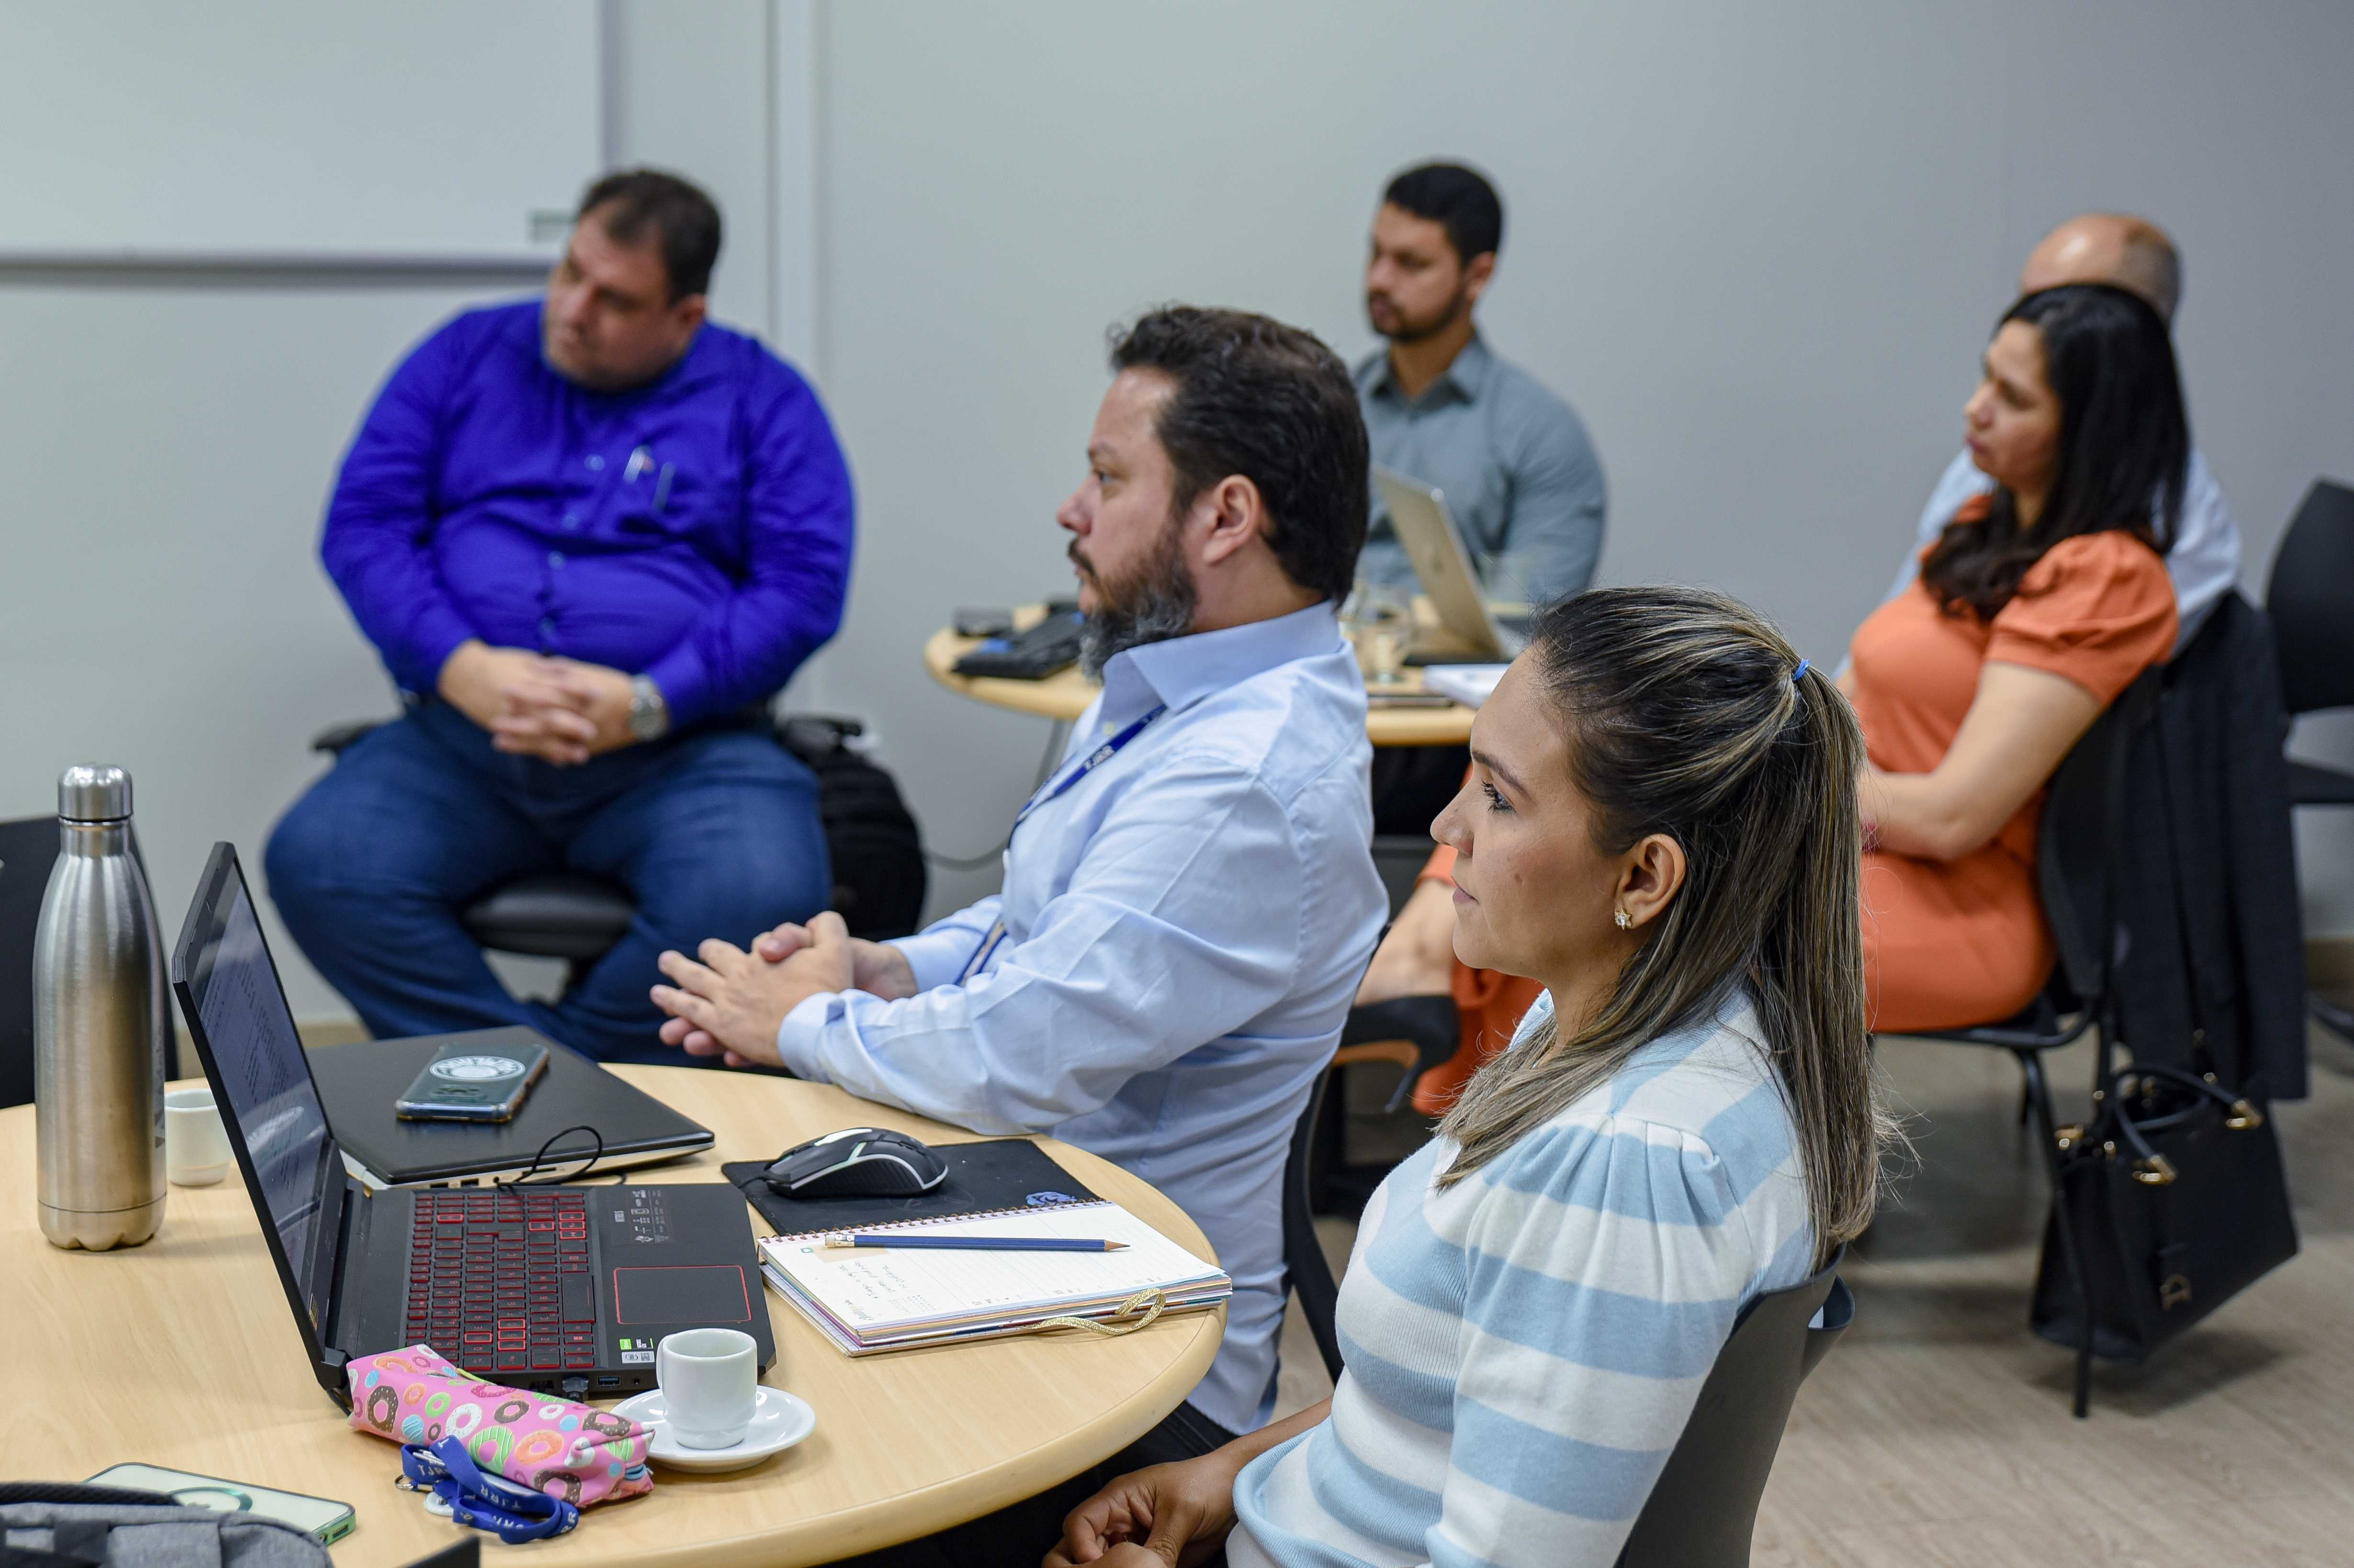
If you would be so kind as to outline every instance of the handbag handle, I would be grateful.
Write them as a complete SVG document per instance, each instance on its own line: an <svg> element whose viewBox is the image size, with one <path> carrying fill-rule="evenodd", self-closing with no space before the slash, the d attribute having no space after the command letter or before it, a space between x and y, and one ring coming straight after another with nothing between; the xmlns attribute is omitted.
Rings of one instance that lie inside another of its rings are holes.
<svg viewBox="0 0 2354 1568"><path fill-rule="evenodd" d="M2233 1130L2249 1130L2264 1125L2264 1113L2248 1098L2232 1094L2204 1077L2179 1069L2158 1065L2131 1065L2116 1075L2120 1082L2127 1078L2161 1079L2206 1096L2222 1106L2228 1112L2224 1126ZM2121 1095L2119 1117L2130 1123L2130 1114L2123 1110Z"/></svg>
<svg viewBox="0 0 2354 1568"><path fill-rule="evenodd" d="M2199 1075L2170 1067L2136 1065L2116 1075L2112 1080L2110 1107L2117 1128L2135 1154L2133 1179L2142 1184L2159 1188L2172 1183L2178 1175L2170 1162L2153 1149L2128 1108L2122 1086L2128 1079L2165 1081L2203 1095L2225 1108L2224 1126L2230 1130L2249 1130L2264 1125L2264 1114L2248 1099L2232 1096Z"/></svg>

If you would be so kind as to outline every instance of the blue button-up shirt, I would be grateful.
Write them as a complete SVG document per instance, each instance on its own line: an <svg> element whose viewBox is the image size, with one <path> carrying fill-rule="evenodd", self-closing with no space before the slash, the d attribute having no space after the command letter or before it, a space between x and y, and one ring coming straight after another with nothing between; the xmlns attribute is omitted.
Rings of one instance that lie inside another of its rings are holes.
<svg viewBox="0 0 2354 1568"><path fill-rule="evenodd" d="M1516 556L1530 602L1542 604L1585 590L1594 578L1603 542L1606 495L1603 472L1585 427L1570 406L1522 370L1500 359L1476 335L1439 376L1411 400L1397 384L1385 349L1361 362L1354 374L1373 462L1439 489L1476 568L1483 555ZM1408 587L1417 581L1377 485L1372 489L1370 526L1357 574L1367 580Z"/></svg>
<svg viewBox="0 0 2354 1568"><path fill-rule="evenodd" d="M1050 1133L1121 1165L1169 1194L1203 1227L1236 1287L1220 1353L1190 1403L1236 1433L1261 1425L1272 1409L1277 1338L1284 1311L1280 1185L1292 1129L1338 1035L1387 910L1371 860L1365 693L1329 604L1277 619L1130 649L1108 662L1102 695L1078 723L1062 773L1159 704L1168 710L1124 747L1020 821L1008 851L1002 892L897 943L914 969L919 994L892 1002L856 991L809 997L781 1024L778 1044L787 1067L859 1095L986 1133ZM1008 933L973 979L956 983L1000 919Z"/></svg>
<svg viewBox="0 0 2354 1568"><path fill-rule="evenodd" d="M776 691L839 626L852 553L853 503L848 471L817 396L794 370L750 337L706 323L681 360L652 383L619 393L590 392L562 376L542 359L539 301L463 313L426 339L393 373L353 442L328 507L321 553L327 569L399 687L429 694L449 654L468 639L574 658L652 677L680 726L758 701Z"/></svg>

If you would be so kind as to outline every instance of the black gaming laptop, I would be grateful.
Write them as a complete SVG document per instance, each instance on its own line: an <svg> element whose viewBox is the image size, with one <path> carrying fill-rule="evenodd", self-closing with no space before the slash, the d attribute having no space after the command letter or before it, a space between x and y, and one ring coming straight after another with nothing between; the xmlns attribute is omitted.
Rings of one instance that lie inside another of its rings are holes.
<svg viewBox="0 0 2354 1568"><path fill-rule="evenodd" d="M171 978L318 1381L347 1405L345 1365L352 1358L420 1343L495 1383L582 1396L611 1396L654 1386L654 1344L669 1333L704 1326L735 1328L754 1337L764 1369L775 1350L744 1197L726 1183L579 1187L537 1186L369 1192L346 1173L231 844L215 846L172 959Z"/></svg>

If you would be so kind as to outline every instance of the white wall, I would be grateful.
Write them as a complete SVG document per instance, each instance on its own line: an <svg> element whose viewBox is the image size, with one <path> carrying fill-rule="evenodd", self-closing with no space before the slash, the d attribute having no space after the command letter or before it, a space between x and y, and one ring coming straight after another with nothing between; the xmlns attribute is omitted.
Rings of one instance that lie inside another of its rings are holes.
<svg viewBox="0 0 2354 1568"><path fill-rule="evenodd" d="M2189 259L2179 339L2197 433L2241 516L2255 589L2289 509L2317 471L2354 478L2354 298L2340 281L2354 248L2354 101L2341 91L2354 12L2334 3L1869 5L1331 4L832 4L828 0L629 0L620 12L620 153L679 167L714 188L731 221L716 313L805 343L859 484L863 538L847 630L796 697L870 715L938 850L972 855L993 847L1030 783L1045 727L954 699L922 674L917 650L952 606L1030 599L1068 581L1051 512L1076 478L1109 323L1169 298L1249 306L1313 327L1352 356L1370 346L1356 295L1364 226L1387 173L1434 153L1471 157L1498 176L1511 214L1500 282L1483 316L1493 342L1578 404L1613 487L1607 578L1709 580L1757 602L1819 658L1834 658L1892 572L1931 478L1953 450L1974 359L2027 247L2049 223L2088 206L2139 208L2172 227ZM302 746L318 725L387 707L386 685L314 561L318 510L352 424L401 349L478 290L66 285L0 273L0 816L48 811L58 767L101 757L132 767L167 926L216 836L249 850L314 768ZM2308 914L2315 928L2354 933L2354 823L2306 826ZM335 1000L290 960L297 1012L330 1016ZM777 214L815 189L816 249ZM817 81L814 138L799 133L797 70ZM2354 724L2332 721L2314 744L2354 761ZM936 905L988 890L978 874L938 877ZM783 317L815 278L815 320Z"/></svg>
<svg viewBox="0 0 2354 1568"><path fill-rule="evenodd" d="M578 0L403 0L398 5L325 6L310 0L76 0L76 4L11 5L0 60L0 185L12 198L0 212L0 247L63 250L534 255L551 249L545 215L566 213L583 175L597 167L599 138L599 8Z"/></svg>
<svg viewBox="0 0 2354 1568"><path fill-rule="evenodd" d="M74 760L118 761L133 774L141 832L167 939L175 930L212 842L231 839L255 876L270 825L323 766L306 743L324 725L394 710L389 684L316 561L321 509L350 434L393 363L419 337L463 305L529 291L528 281L176 277L167 271L82 281L0 268L0 819L53 812L56 773ZM771 294L769 7L738 0L624 0L617 26L619 154L688 170L720 200L731 224L713 299L721 318L765 331ZM346 1016L343 1003L305 964L272 917L270 935L298 1017ZM516 965L516 976L545 980L549 966Z"/></svg>
<svg viewBox="0 0 2354 1568"><path fill-rule="evenodd" d="M2354 12L2342 5L2111 3L1497 4L1442 8L1396 0L1129 5L1043 1L1016 7L830 5L824 68L826 387L860 475L864 539L852 615L831 667L842 700L885 717L886 741L937 845L967 855L991 846L1029 786L1044 726L981 710L931 687L914 652L951 605L1031 599L1068 580L1050 513L1077 476L1108 323L1168 299L1252 306L1314 328L1352 357L1371 346L1357 295L1364 230L1381 183L1394 167L1434 154L1469 157L1497 176L1510 208L1502 267L1483 318L1493 343L1574 400L1592 429L1612 490L1606 578L1706 580L1756 602L1817 657L1834 661L1894 569L1933 477L1956 449L1978 353L2035 237L2079 208L2143 209L2173 228L2189 259L2179 338L2196 431L2241 517L2256 594L2279 527L2316 472L2354 477L2354 100L2342 90ZM2311 823L2306 840L2315 927L2354 932L2354 824ZM942 880L948 895L985 889L980 874Z"/></svg>

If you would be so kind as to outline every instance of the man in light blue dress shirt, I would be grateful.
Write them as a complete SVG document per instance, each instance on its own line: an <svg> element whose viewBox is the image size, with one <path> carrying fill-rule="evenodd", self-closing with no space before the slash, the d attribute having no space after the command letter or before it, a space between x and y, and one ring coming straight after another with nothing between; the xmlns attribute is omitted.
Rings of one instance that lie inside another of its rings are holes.
<svg viewBox="0 0 2354 1568"><path fill-rule="evenodd" d="M2146 219L2113 214L2085 214L2067 221L2046 236L2030 254L2018 283L2021 295L2072 283L2103 283L2123 288L2142 296L2170 323L2179 301L2181 270L2179 256L2168 236ZM2175 539L2166 559L2179 607L2178 652L2191 641L2216 603L2236 588L2241 565L2239 530L2219 485L2202 453L2194 449L2189 464ZM1914 544L1892 585L1888 599L1904 591L1917 577L1920 552L1938 537L1963 503L1994 485L1965 450L1949 463L1919 517Z"/></svg>
<svg viewBox="0 0 2354 1568"><path fill-rule="evenodd" d="M1143 318L1112 351L1115 374L1088 443L1089 474L1061 510L1103 694L1078 722L1063 762L1016 818L1001 894L886 945L850 941L832 914L763 938L749 954L717 940L663 959L664 1041L735 1063L773 1063L864 1097L987 1133L1050 1133L1119 1163L1166 1192L1204 1227L1235 1285L1221 1353L1147 1462L1204 1450L1270 1415L1284 1290L1279 1190L1290 1134L1337 1037L1386 910L1371 859L1365 694L1335 617L1363 537L1365 440L1346 367L1310 334L1241 313L1169 308Z"/></svg>

